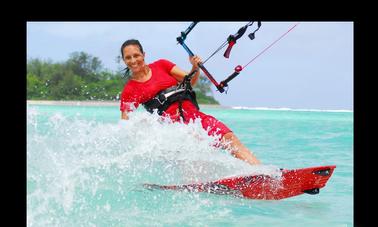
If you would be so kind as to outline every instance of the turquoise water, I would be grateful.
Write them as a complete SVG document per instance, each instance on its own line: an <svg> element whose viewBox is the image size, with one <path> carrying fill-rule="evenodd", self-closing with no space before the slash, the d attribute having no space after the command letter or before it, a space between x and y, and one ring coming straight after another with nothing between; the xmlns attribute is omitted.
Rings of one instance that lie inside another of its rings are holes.
<svg viewBox="0 0 378 227"><path fill-rule="evenodd" d="M27 112L27 226L322 226L353 226L353 112L343 112L266 110L202 108L203 112L210 114L225 122L254 153L263 162L262 166L251 166L230 156L227 152L213 146L215 138L208 137L197 121L189 125L172 124L160 121L158 117L149 115L142 110L132 113L129 121L119 121L120 113L117 107L28 105ZM304 195L277 201L252 200L202 193L191 193L167 191L151 191L143 188L142 183L173 184L213 180L232 175L257 173L276 174L278 168L294 169L322 165L337 165L335 171L325 188L321 189L318 195Z"/></svg>

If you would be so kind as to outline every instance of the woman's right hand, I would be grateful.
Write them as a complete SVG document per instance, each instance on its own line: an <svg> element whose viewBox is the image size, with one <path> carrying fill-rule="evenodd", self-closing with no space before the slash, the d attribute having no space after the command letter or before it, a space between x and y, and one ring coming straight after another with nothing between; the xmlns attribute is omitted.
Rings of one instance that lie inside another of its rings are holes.
<svg viewBox="0 0 378 227"><path fill-rule="evenodd" d="M124 120L128 120L129 119L128 115L126 111L122 112L121 113L121 119Z"/></svg>

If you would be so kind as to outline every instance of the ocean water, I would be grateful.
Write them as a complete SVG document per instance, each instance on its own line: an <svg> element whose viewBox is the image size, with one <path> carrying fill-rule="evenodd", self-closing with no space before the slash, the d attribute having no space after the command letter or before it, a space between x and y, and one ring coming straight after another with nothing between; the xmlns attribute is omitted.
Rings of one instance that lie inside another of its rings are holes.
<svg viewBox="0 0 378 227"><path fill-rule="evenodd" d="M118 106L82 106L36 105L27 104L27 226L265 226L353 226L353 112L343 111L326 111L306 110L296 111L285 109L278 110L235 108L202 108L203 112L213 115L228 125L245 145L250 148L262 162L262 166L251 166L231 156L228 152L213 146L217 139L208 136L197 121L187 125L169 123L145 112L141 109L131 114L129 121L121 121ZM217 179L233 175L260 173L275 175L279 168L292 169L323 165L337 165L334 173L324 188L316 195L305 194L287 199L275 201L253 200L203 193L196 193L150 190L143 188L143 183L174 184L199 182Z"/></svg>

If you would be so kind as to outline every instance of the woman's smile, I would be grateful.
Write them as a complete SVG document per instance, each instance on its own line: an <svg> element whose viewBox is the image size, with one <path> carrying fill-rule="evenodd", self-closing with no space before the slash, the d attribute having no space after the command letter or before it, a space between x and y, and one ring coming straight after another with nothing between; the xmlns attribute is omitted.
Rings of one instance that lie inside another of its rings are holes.
<svg viewBox="0 0 378 227"><path fill-rule="evenodd" d="M145 65L144 58L144 53L141 53L139 48L137 46L133 45L129 45L124 48L124 61L130 70L132 70L133 73L137 73L144 69Z"/></svg>

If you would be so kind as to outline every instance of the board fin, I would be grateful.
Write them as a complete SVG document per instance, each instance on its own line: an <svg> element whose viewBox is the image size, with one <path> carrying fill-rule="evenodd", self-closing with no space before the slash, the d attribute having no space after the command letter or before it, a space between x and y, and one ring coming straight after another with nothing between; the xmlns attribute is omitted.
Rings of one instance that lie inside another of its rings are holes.
<svg viewBox="0 0 378 227"><path fill-rule="evenodd" d="M312 195L319 194L319 190L320 192L319 188L313 188L315 189L304 190L304 193Z"/></svg>

